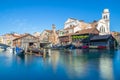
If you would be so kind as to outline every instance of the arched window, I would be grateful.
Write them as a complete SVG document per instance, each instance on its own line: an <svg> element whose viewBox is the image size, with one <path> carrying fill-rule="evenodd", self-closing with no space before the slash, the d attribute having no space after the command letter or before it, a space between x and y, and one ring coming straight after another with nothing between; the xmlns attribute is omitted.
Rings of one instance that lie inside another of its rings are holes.
<svg viewBox="0 0 120 80"><path fill-rule="evenodd" d="M108 18L107 14L106 16L106 20Z"/></svg>
<svg viewBox="0 0 120 80"><path fill-rule="evenodd" d="M102 27L100 27L100 32L102 32Z"/></svg>
<svg viewBox="0 0 120 80"><path fill-rule="evenodd" d="M102 31L104 34L104 27L102 27Z"/></svg>
<svg viewBox="0 0 120 80"><path fill-rule="evenodd" d="M105 30L104 26L101 26L100 28L100 32L105 33Z"/></svg>
<svg viewBox="0 0 120 80"><path fill-rule="evenodd" d="M109 16L105 15L104 14L103 19L107 19L108 17Z"/></svg>
<svg viewBox="0 0 120 80"><path fill-rule="evenodd" d="M103 18L105 19L105 17L106 19L105 14Z"/></svg>

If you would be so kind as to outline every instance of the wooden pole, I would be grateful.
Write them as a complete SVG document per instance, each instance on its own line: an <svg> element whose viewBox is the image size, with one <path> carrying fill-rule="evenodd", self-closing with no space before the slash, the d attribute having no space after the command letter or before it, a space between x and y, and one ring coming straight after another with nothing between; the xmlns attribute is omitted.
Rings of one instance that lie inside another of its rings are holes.
<svg viewBox="0 0 120 80"><path fill-rule="evenodd" d="M51 56L51 49L48 49L48 55Z"/></svg>
<svg viewBox="0 0 120 80"><path fill-rule="evenodd" d="M43 56L45 59L46 55L46 49L44 48Z"/></svg>

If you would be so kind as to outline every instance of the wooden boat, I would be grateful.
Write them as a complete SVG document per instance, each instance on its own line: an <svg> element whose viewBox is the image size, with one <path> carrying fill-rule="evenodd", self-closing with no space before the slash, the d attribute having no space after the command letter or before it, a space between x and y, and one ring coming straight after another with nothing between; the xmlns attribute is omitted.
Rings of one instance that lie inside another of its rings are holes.
<svg viewBox="0 0 120 80"><path fill-rule="evenodd" d="M43 50L41 50L37 48L31 48L33 49L28 49L27 52L29 52L33 54L38 54L43 55Z"/></svg>

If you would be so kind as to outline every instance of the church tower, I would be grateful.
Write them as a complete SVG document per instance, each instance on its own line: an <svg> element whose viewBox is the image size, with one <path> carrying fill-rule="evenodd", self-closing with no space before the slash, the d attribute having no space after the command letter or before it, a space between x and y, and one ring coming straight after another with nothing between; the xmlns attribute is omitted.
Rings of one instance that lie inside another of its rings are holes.
<svg viewBox="0 0 120 80"><path fill-rule="evenodd" d="M52 25L52 29L51 40L52 44L57 44L58 42L58 36L56 32L56 27L53 23Z"/></svg>
<svg viewBox="0 0 120 80"><path fill-rule="evenodd" d="M106 24L106 29L108 34L110 34L110 16L109 9L104 9L103 13L102 14L102 19L105 20Z"/></svg>

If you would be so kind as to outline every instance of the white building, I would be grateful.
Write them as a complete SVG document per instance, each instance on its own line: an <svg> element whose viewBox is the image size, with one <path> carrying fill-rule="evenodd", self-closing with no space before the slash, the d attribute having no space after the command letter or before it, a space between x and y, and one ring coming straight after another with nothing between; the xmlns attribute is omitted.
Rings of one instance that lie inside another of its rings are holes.
<svg viewBox="0 0 120 80"><path fill-rule="evenodd" d="M100 35L103 35L110 34L110 14L108 9L104 9L102 14L102 18L100 20L92 22L93 23L87 23L81 20L73 19L75 18L70 18L65 22L64 26L64 30L68 30L66 29L70 30L70 28L73 28L73 33L76 33L78 31L90 28L96 28L99 32Z"/></svg>
<svg viewBox="0 0 120 80"><path fill-rule="evenodd" d="M34 31L33 36L38 37L40 37L40 32L35 32Z"/></svg>
<svg viewBox="0 0 120 80"><path fill-rule="evenodd" d="M0 43L3 43L3 36L0 36Z"/></svg>

